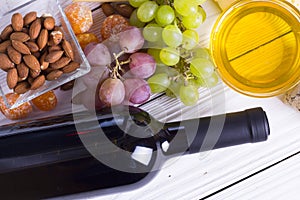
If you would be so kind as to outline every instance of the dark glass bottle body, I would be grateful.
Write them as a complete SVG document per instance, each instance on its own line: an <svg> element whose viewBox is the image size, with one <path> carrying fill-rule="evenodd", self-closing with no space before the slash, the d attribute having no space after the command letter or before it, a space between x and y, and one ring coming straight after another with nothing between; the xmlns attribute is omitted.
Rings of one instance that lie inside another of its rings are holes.
<svg viewBox="0 0 300 200"><path fill-rule="evenodd" d="M15 195L19 197L41 198L74 193L122 185L133 183L158 170L161 164L169 156L187 153L193 153L246 143L253 143L267 140L269 133L268 121L265 112L260 108L210 117L163 124L151 117L147 112L135 107L118 106L118 107L104 109L99 113L91 113L85 112L48 118L37 121L30 121L7 125L0 127L0 192L2 197Z"/></svg>

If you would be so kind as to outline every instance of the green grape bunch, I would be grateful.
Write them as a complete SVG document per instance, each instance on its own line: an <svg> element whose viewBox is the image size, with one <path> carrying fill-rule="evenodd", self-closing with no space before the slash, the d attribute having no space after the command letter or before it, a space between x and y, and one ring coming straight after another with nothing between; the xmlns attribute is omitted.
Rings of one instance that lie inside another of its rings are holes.
<svg viewBox="0 0 300 200"><path fill-rule="evenodd" d="M129 0L130 5L134 7L135 9L130 18L130 24L143 29L143 36L147 44L147 53L151 55L155 59L157 66L155 74L151 76L148 80L152 93L157 93L164 92L169 96L178 98L187 106L195 105L199 99L199 94L198 89L201 87L213 87L218 83L219 79L215 71L215 68L211 59L208 49L199 46L199 35L197 31L198 27L206 20L206 13L201 4L207 0Z"/></svg>

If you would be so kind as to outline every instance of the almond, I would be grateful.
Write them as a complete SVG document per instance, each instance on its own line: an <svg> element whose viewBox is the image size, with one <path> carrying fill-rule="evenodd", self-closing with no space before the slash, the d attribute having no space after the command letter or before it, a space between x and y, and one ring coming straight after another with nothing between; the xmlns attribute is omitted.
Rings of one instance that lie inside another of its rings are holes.
<svg viewBox="0 0 300 200"><path fill-rule="evenodd" d="M60 44L63 38L63 36L62 32L58 31L53 31L50 33L48 45L50 46L54 46Z"/></svg>
<svg viewBox="0 0 300 200"><path fill-rule="evenodd" d="M80 64L77 62L73 61L67 65L66 66L62 68L62 71L65 73L70 73L74 71L78 68L79 68Z"/></svg>
<svg viewBox="0 0 300 200"><path fill-rule="evenodd" d="M111 3L102 3L101 6L101 8L103 12L107 17L115 13L113 6L112 7Z"/></svg>
<svg viewBox="0 0 300 200"><path fill-rule="evenodd" d="M35 71L40 71L40 64L36 57L32 55L27 55L23 56L23 59L26 65L31 69Z"/></svg>
<svg viewBox="0 0 300 200"><path fill-rule="evenodd" d="M117 13L123 16L123 17L130 18L131 15L134 10L134 9L131 5L124 3L119 3L117 4L113 4L113 7Z"/></svg>
<svg viewBox="0 0 300 200"><path fill-rule="evenodd" d="M42 19L38 18L34 20L30 26L29 31L29 35L32 40L36 39L39 35L41 30L41 20Z"/></svg>
<svg viewBox="0 0 300 200"><path fill-rule="evenodd" d="M66 55L74 61L74 53L71 45L67 40L63 40L62 44L62 48L64 49Z"/></svg>
<svg viewBox="0 0 300 200"><path fill-rule="evenodd" d="M55 24L55 19L52 17L47 17L45 18L43 24L45 29L46 28L48 30L52 30L54 28Z"/></svg>
<svg viewBox="0 0 300 200"><path fill-rule="evenodd" d="M24 26L26 26L33 22L37 17L37 12L33 11L34 12L30 12L25 15L23 21L24 19Z"/></svg>
<svg viewBox="0 0 300 200"><path fill-rule="evenodd" d="M39 37L38 35L37 43L41 51L47 44L48 40L48 30L46 29L42 29L40 32Z"/></svg>
<svg viewBox="0 0 300 200"><path fill-rule="evenodd" d="M29 69L27 65L26 67L26 64L22 62L22 64L21 62L18 66L17 64L17 69L18 75L20 80L26 80L28 76L29 72Z"/></svg>
<svg viewBox="0 0 300 200"><path fill-rule="evenodd" d="M41 70L37 71L30 69L29 72L30 77L35 78L39 76L41 72Z"/></svg>
<svg viewBox="0 0 300 200"><path fill-rule="evenodd" d="M46 70L48 68L49 64L49 62L47 62L46 63L45 58L47 55L48 54L47 51L45 52L44 53L40 58L40 64L41 68L40 66L41 70Z"/></svg>
<svg viewBox="0 0 300 200"><path fill-rule="evenodd" d="M60 86L60 88L61 90L65 91L69 90L73 88L75 83L75 80L71 80L73 81L70 81Z"/></svg>
<svg viewBox="0 0 300 200"><path fill-rule="evenodd" d="M64 67L68 64L70 63L71 59L68 57L61 57L59 60L53 63L50 63L50 67L54 69L59 69Z"/></svg>
<svg viewBox="0 0 300 200"><path fill-rule="evenodd" d="M30 89L35 90L42 86L43 84L44 86L45 80L46 80L44 75L41 75L39 76L33 80L32 84L31 85Z"/></svg>
<svg viewBox="0 0 300 200"><path fill-rule="evenodd" d="M62 47L60 45L56 45L54 46L50 46L48 47L48 51L49 53L53 51L62 50Z"/></svg>
<svg viewBox="0 0 300 200"><path fill-rule="evenodd" d="M17 69L15 68L11 68L13 69L8 70L7 75L7 84L10 89L12 89L17 85L18 81L18 76Z"/></svg>
<svg viewBox="0 0 300 200"><path fill-rule="evenodd" d="M60 77L60 76L64 73L60 70L57 69L52 71L48 74L47 74L46 78L48 81L52 81L55 80Z"/></svg>
<svg viewBox="0 0 300 200"><path fill-rule="evenodd" d="M24 81L17 83L17 84L14 89L14 92L18 94L23 94L27 92L27 90L28 92L30 88L30 84L26 81Z"/></svg>
<svg viewBox="0 0 300 200"><path fill-rule="evenodd" d="M21 53L20 53L11 46L8 46L7 49L7 53L11 61L16 64L20 64L21 62L22 57Z"/></svg>
<svg viewBox="0 0 300 200"><path fill-rule="evenodd" d="M6 40L9 39L10 35L13 31L13 29L11 25L9 25L5 27L1 33L0 37L2 40Z"/></svg>
<svg viewBox="0 0 300 200"><path fill-rule="evenodd" d="M39 47L36 43L32 41L27 41L29 42L25 42L25 43L29 49L30 51L30 52L34 53L39 51Z"/></svg>
<svg viewBox="0 0 300 200"><path fill-rule="evenodd" d="M17 40L23 42L25 42L29 40L30 38L31 37L27 34L23 32L14 32L10 35L10 39L13 40Z"/></svg>
<svg viewBox="0 0 300 200"><path fill-rule="evenodd" d="M64 51L59 50L57 51L53 51L49 52L49 54L45 57L45 61L51 63L53 63L59 60L62 56L64 52Z"/></svg>
<svg viewBox="0 0 300 200"><path fill-rule="evenodd" d="M7 41L3 41L1 44L0 42L0 53L5 53L7 49L7 47L11 45L11 41L10 40L6 40Z"/></svg>
<svg viewBox="0 0 300 200"><path fill-rule="evenodd" d="M62 38L65 39L63 28L59 26L55 26L53 30L54 31L58 31L62 33Z"/></svg>
<svg viewBox="0 0 300 200"><path fill-rule="evenodd" d="M22 31L23 25L24 25L23 20L23 18L21 14L19 13L15 13L12 15L11 22L12 28L16 31Z"/></svg>
<svg viewBox="0 0 300 200"><path fill-rule="evenodd" d="M0 64L0 68L5 71L7 71L15 66L14 65L14 64L9 58L6 54L2 53L0 53L0 62L1 60Z"/></svg>
<svg viewBox="0 0 300 200"><path fill-rule="evenodd" d="M12 41L12 46L18 51L23 54L31 54L30 50L29 49L23 42L16 40L12 40L11 43Z"/></svg>

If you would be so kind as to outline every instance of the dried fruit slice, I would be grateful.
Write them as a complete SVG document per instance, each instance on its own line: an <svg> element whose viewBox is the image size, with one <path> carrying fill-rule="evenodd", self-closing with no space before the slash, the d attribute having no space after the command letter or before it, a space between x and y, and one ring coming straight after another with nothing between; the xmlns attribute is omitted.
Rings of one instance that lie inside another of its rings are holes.
<svg viewBox="0 0 300 200"><path fill-rule="evenodd" d="M129 21L120 15L114 14L115 15L111 15L104 20L101 27L100 31L102 39L105 40L111 37L117 36L118 34L119 33L125 30L129 25ZM111 38L114 40L118 40L118 38L114 39L115 38Z"/></svg>
<svg viewBox="0 0 300 200"><path fill-rule="evenodd" d="M48 111L52 110L56 107L58 100L57 102L57 98L53 90L50 91L45 93L33 99L32 102L38 109L44 111Z"/></svg>
<svg viewBox="0 0 300 200"><path fill-rule="evenodd" d="M0 107L1 111L5 116L7 118L12 120L16 120L24 118L28 116L32 111L32 107L30 103L28 102L23 103L23 104L16 108L12 109L7 108L2 97L0 97ZM9 105L13 105L15 103L19 96L19 94L11 93L9 93L5 95Z"/></svg>
<svg viewBox="0 0 300 200"><path fill-rule="evenodd" d="M86 32L90 29L93 23L92 13L90 8L82 4L78 3L72 3L67 6L64 11L70 23L75 34L78 34Z"/></svg>

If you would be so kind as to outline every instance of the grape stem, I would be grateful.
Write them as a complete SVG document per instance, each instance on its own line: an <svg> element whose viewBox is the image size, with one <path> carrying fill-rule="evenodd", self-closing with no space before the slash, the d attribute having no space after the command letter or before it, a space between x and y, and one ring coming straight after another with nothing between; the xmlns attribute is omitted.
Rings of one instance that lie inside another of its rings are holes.
<svg viewBox="0 0 300 200"><path fill-rule="evenodd" d="M130 63L131 60L129 59L125 61L120 62L118 59L126 52L124 51L119 52L118 54L114 53L113 54L115 61L116 64L115 65L112 70L112 78L118 78L122 80L122 81L126 80L120 75L119 71L124 72L124 70L122 68L123 65Z"/></svg>

